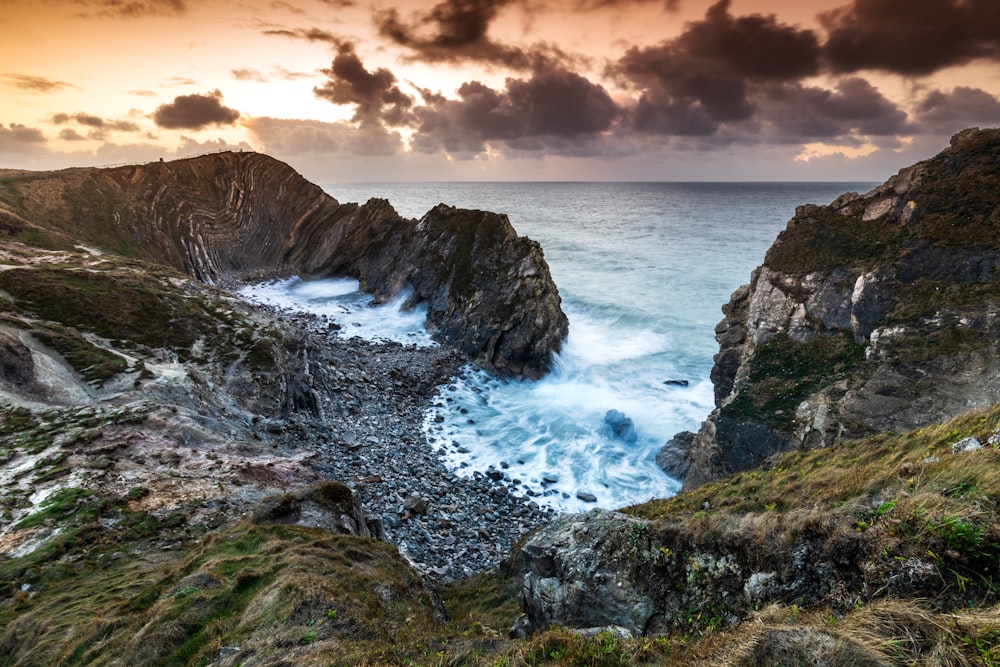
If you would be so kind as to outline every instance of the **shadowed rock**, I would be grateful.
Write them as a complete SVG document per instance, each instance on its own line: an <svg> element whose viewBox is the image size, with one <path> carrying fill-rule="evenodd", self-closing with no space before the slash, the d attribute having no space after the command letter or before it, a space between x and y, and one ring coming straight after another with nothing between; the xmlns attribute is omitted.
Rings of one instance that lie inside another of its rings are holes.
<svg viewBox="0 0 1000 667"><path fill-rule="evenodd" d="M384 200L374 199L364 204L342 204L280 161L257 153L221 153L191 159L107 169L73 169L54 172L20 174L0 197L0 209L19 224L0 229L11 235L41 230L57 244L84 244L112 252L167 264L211 284L300 275L305 278L351 276L381 302L410 289L409 306L427 303L427 326L437 340L453 346L487 369L509 376L535 378L545 375L567 332L567 321L539 244L517 235L505 215L437 206L419 221L404 219Z"/></svg>
<svg viewBox="0 0 1000 667"><path fill-rule="evenodd" d="M867 194L846 193L828 206L800 206L747 284L734 292L715 333L720 346L711 375L717 406L689 448L692 465L685 480L686 489L733 472L755 467L772 454L795 448L811 449L880 432L897 432L937 422L1000 401L1000 299L1000 130L967 130L953 137L950 147L933 158L907 168Z"/></svg>

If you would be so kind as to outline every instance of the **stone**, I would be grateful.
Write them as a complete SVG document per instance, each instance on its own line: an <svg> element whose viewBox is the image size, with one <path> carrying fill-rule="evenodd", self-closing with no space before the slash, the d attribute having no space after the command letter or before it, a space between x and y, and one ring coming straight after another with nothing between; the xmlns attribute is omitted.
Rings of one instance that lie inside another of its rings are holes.
<svg viewBox="0 0 1000 667"><path fill-rule="evenodd" d="M418 220L403 219L384 198L360 204L341 203L279 160L251 151L225 151L167 163L151 163L111 169L83 169L70 174L58 171L41 174L38 187L23 191L25 210L46 211L54 202L32 200L54 191L74 191L83 209L115 211L115 241L126 255L169 266L205 283L220 284L268 278L350 276L379 303L408 292L407 308L425 303L428 328L438 341L451 346L491 372L519 378L538 378L547 373L568 332L568 323L541 247L534 240L518 236L506 215L438 205ZM26 221L46 226L54 223L42 219ZM87 234L71 226L66 232Z"/></svg>
<svg viewBox="0 0 1000 667"><path fill-rule="evenodd" d="M581 515L560 515L530 538L521 550L525 571L520 599L525 618L519 631L533 633L552 626L580 628L620 626L637 635L643 633L656 610L654 601L625 576L624 564L617 560L608 545L620 542L635 521L621 514L596 509Z"/></svg>
<svg viewBox="0 0 1000 667"><path fill-rule="evenodd" d="M612 409L607 411L604 418L604 423L610 427L613 436L629 444L635 444L637 437L633 420L618 410Z"/></svg>
<svg viewBox="0 0 1000 667"><path fill-rule="evenodd" d="M953 453L962 453L974 451L982 448L984 446L977 438L970 436L952 444L951 447Z"/></svg>
<svg viewBox="0 0 1000 667"><path fill-rule="evenodd" d="M33 383L35 375L35 370L31 352L27 347L14 337L0 330L0 382L4 382L17 387L27 387Z"/></svg>
<svg viewBox="0 0 1000 667"><path fill-rule="evenodd" d="M584 502L590 503L594 503L597 501L597 497L593 494L589 492L583 491L578 491L576 494L576 498Z"/></svg>
<svg viewBox="0 0 1000 667"><path fill-rule="evenodd" d="M428 507L427 501L417 495L409 495L403 501L403 507L410 515L422 515L426 514Z"/></svg>
<svg viewBox="0 0 1000 667"><path fill-rule="evenodd" d="M677 480L683 480L686 476L691 464L688 453L694 442L696 434L688 430L677 434L660 449L656 456L656 464L670 477Z"/></svg>

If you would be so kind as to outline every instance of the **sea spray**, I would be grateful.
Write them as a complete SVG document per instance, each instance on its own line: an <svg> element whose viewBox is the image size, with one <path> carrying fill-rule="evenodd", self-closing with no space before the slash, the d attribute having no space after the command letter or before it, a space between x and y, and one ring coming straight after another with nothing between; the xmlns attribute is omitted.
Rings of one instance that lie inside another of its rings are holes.
<svg viewBox="0 0 1000 667"><path fill-rule="evenodd" d="M374 304L371 295L360 290L358 281L350 278L336 278L305 281L295 277L287 279L247 285L237 291L238 295L253 303L265 304L280 311L311 313L338 325L344 337L357 337L371 341L392 341L423 346L436 344L425 329L426 307L420 306L407 310L402 309L410 295L407 291L380 305Z"/></svg>
<svg viewBox="0 0 1000 667"><path fill-rule="evenodd" d="M458 475L487 475L504 480L517 492L564 511L576 511L595 506L618 507L674 493L680 485L655 467L655 454L671 435L683 430L696 430L713 406L713 389L708 377L717 347L712 331L731 292L746 281L798 204L830 202L846 190L866 191L871 184L451 183L443 184L364 184L327 186L327 190L340 201L364 201L373 196L388 198L404 216L417 218L439 202L507 213L518 232L541 242L570 322L569 336L551 374L536 383L499 380L472 368L441 388L423 422L429 444ZM373 309L370 296L357 291L357 281L301 281L296 279L247 288L245 296L288 309L310 311L340 324L342 335L432 345L422 326L424 311L400 312L405 297ZM620 438L605 418L614 409L632 422L636 438Z"/></svg>

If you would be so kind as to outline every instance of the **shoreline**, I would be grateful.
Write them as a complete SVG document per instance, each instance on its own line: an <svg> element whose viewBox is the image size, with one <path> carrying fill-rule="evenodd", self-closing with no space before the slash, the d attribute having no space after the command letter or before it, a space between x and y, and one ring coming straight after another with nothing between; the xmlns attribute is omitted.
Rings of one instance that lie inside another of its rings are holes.
<svg viewBox="0 0 1000 667"><path fill-rule="evenodd" d="M443 346L427 347L344 337L319 316L262 304L252 304L317 340L323 352L322 358L334 380L326 389L342 401L325 410L320 428L309 443L288 444L292 447L307 447L318 454L311 466L331 479L343 483L360 495L363 508L382 523L386 539L420 570L440 581L454 581L489 569L508 556L513 546L525 535L548 523L558 512L517 493L511 487L480 472L464 478L449 472L443 462L443 449L434 450L423 432L424 413L433 405L437 387L452 380L468 362L459 353Z"/></svg>

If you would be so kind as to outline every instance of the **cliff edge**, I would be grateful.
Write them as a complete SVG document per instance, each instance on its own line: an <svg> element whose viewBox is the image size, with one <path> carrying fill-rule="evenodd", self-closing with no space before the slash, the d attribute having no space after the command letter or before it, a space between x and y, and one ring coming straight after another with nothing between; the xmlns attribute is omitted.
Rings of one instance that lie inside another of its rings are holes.
<svg viewBox="0 0 1000 667"><path fill-rule="evenodd" d="M1000 130L970 129L958 134L941 154L905 169L866 195L845 194L827 206L802 205L766 254L765 261L722 309L725 316L715 330L720 346L712 372L716 406L687 452L691 465L684 482L685 489L758 465L776 452L824 447L843 440L885 432L902 432L1000 402L1000 283Z"/></svg>
<svg viewBox="0 0 1000 667"><path fill-rule="evenodd" d="M261 154L225 152L196 158L107 169L71 169L54 172L20 172L7 174L0 192L0 233L36 245L65 251L81 245L171 266L207 283L215 283L297 275L308 278L351 276L380 301L412 289L410 304L428 303L427 326L439 341L454 346L483 367L503 375L536 378L546 373L567 332L567 321L539 244L517 235L506 216L437 206L419 221L403 219L385 200L374 199L364 204L341 204L282 162Z"/></svg>

